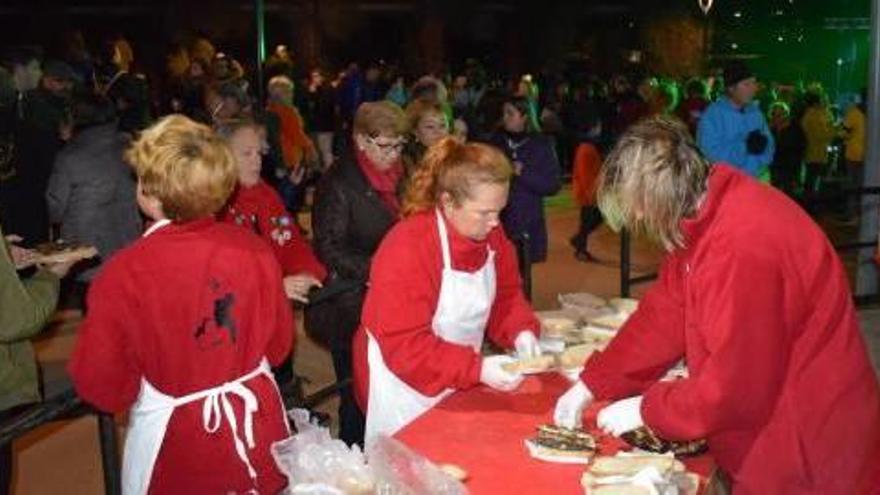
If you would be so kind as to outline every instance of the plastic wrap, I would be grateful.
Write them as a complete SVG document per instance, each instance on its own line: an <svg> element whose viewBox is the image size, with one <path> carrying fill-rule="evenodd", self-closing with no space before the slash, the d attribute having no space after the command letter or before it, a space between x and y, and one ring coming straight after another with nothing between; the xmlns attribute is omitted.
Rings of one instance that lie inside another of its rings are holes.
<svg viewBox="0 0 880 495"><path fill-rule="evenodd" d="M370 444L366 457L357 446L349 447L340 440L331 438L329 429L309 422L309 411L294 408L289 414L295 425L297 433L287 439L273 444L271 450L274 459L281 472L287 477L289 485L287 493L291 495L365 495L369 494L390 495L464 495L468 493L463 484L420 455L411 450L402 443L382 434Z"/></svg>
<svg viewBox="0 0 880 495"><path fill-rule="evenodd" d="M273 444L271 449L273 457L280 471L289 479L289 493L300 495L351 495L370 494L374 492L374 479L363 454L357 446L349 447L340 440L331 438L329 429L310 423L308 410L296 409L289 412L298 432L289 438Z"/></svg>
<svg viewBox="0 0 880 495"><path fill-rule="evenodd" d="M376 480L376 495L464 495L468 493L465 486L422 456L416 453L400 442L385 435L380 435L367 447L367 458Z"/></svg>

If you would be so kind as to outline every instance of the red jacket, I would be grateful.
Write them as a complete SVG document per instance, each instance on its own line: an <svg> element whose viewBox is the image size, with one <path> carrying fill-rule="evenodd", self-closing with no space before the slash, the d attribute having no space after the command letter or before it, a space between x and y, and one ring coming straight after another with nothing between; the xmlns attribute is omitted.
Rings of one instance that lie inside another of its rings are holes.
<svg viewBox="0 0 880 495"><path fill-rule="evenodd" d="M645 424L669 439L708 438L711 454L734 479L734 494L867 494L880 463L880 400L877 382L861 336L845 272L826 236L800 208L781 193L725 165L715 165L711 174L707 197L696 218L683 223L689 247L669 255L662 264L659 281L647 292L638 310L604 352L591 356L581 377L598 399L617 399L643 393L642 414ZM656 382L666 369L684 356L691 377L673 382Z"/></svg>
<svg viewBox="0 0 880 495"><path fill-rule="evenodd" d="M142 377L166 394L178 397L226 383L255 369L264 356L275 366L290 352L293 337L291 309L283 291L279 266L265 244L241 229L208 219L165 226L116 254L93 283L88 296L88 313L78 332L76 346L68 368L79 396L102 410L117 412L129 409L138 397ZM201 400L174 410L152 477L150 493L243 493L253 488L248 473L235 451L233 438L226 422L215 434L205 432L203 425ZM254 416L255 449L249 451L261 493L276 493L287 484L272 460L269 445L288 436L283 410L272 379L260 376L245 383L258 397L259 409ZM218 321L217 300L228 298L227 312ZM232 400L238 418L244 418L240 401Z"/></svg>
<svg viewBox="0 0 880 495"><path fill-rule="evenodd" d="M252 187L238 187L220 216L222 221L243 226L254 232L266 241L272 248L281 266L285 276L306 272L322 281L326 276L326 269L316 257L308 241L302 237L293 218L286 210L277 192L262 180Z"/></svg>
<svg viewBox="0 0 880 495"><path fill-rule="evenodd" d="M590 206L595 204L596 199L597 181L600 171L602 163L602 159L598 149L593 143L583 142L577 146L573 165L572 194L577 204L581 206Z"/></svg>
<svg viewBox="0 0 880 495"><path fill-rule="evenodd" d="M267 111L276 115L280 122L279 139L282 153L286 167L292 170L298 168L301 164L303 159L315 153L314 145L310 138L305 133L303 120L295 106L272 102L267 105Z"/></svg>
<svg viewBox="0 0 880 495"><path fill-rule="evenodd" d="M482 362L481 358L471 347L450 343L436 336L431 326L440 292L443 261L435 211L431 211L409 217L397 224L386 236L373 259L369 286L364 305L361 325L354 337L353 350L355 394L360 405L366 410L369 382L366 327L377 340L388 368L408 385L424 395L435 396L447 388L465 389L478 384ZM461 235L447 222L453 269L474 272L483 267L487 258L486 244L495 251L496 295L487 325L487 336L498 345L509 349L520 330L540 331L539 323L522 292L515 250L501 228L495 228L484 242L473 241Z"/></svg>

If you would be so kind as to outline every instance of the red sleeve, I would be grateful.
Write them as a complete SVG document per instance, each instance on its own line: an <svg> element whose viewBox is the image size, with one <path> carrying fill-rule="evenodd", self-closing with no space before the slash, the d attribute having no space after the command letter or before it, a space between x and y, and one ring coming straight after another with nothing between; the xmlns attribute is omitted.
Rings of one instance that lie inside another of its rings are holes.
<svg viewBox="0 0 880 495"><path fill-rule="evenodd" d="M388 368L403 381L424 395L435 396L447 388L465 389L480 383L481 357L470 347L454 344L437 337L431 327L439 293L442 262L436 240L422 227L427 226L437 231L431 222L414 222L415 217L395 227L382 243L374 259L361 323L376 338Z"/></svg>
<svg viewBox="0 0 880 495"><path fill-rule="evenodd" d="M266 260L263 264L265 270L269 275L270 284L263 288L264 294L262 298L266 305L264 310L266 315L275 314L275 330L268 341L266 351L266 357L272 366L280 365L294 347L296 330L292 313L291 304L287 298L284 291L279 267L275 260L266 256Z"/></svg>
<svg viewBox="0 0 880 495"><path fill-rule="evenodd" d="M594 353L588 360L580 377L595 397L601 400L616 400L641 393L657 380L683 356L685 348L684 331L683 291L680 272L682 265L668 258L661 267L658 280L645 295L635 312L604 351Z"/></svg>
<svg viewBox="0 0 880 495"><path fill-rule="evenodd" d="M302 235L292 216L286 210L276 192L266 185L265 194L265 213L261 214L261 234L271 245L283 269L284 275L293 275L306 272L323 281L327 274L325 267L316 257L309 243Z"/></svg>
<svg viewBox="0 0 880 495"><path fill-rule="evenodd" d="M142 371L137 366L136 352L129 338L132 332L137 332L137 319L128 305L138 296L126 282L129 278L123 266L112 263L105 267L103 272L92 284L88 294L88 311L85 319L78 329L75 347L67 368L78 395L85 401L104 411L117 412L127 410L134 402L139 394Z"/></svg>
<svg viewBox="0 0 880 495"><path fill-rule="evenodd" d="M493 234L492 245L496 252L495 264L496 268L496 295L487 325L487 334L494 343L505 348L513 348L515 337L525 330L530 330L538 337L540 333L540 323L523 293L516 252L513 245L504 233L503 229L497 228Z"/></svg>
<svg viewBox="0 0 880 495"><path fill-rule="evenodd" d="M303 237L298 228L294 226L291 230L291 239L285 245L277 247L278 256L284 269L285 275L293 275L303 273L307 273L312 275L319 280L323 281L327 274L326 269L322 263L318 260L309 242Z"/></svg>
<svg viewBox="0 0 880 495"><path fill-rule="evenodd" d="M578 205L582 206L587 204L587 184L588 150L586 144L582 143L576 149L573 163L572 178L572 195L575 199Z"/></svg>
<svg viewBox="0 0 880 495"><path fill-rule="evenodd" d="M749 428L762 423L771 413L778 399L788 364L791 347L791 335L786 329L783 298L786 293L784 276L778 262L771 253L761 252L762 246L752 248L740 246L736 249L725 247L713 248L717 256L710 263L706 263L694 277L695 290L703 302L696 310L702 315L701 322L711 321L711 325L694 329L705 343L708 356L698 372L687 379L654 384L646 393L642 405L642 412L645 422L662 436L671 439L689 439L702 438L721 429Z"/></svg>

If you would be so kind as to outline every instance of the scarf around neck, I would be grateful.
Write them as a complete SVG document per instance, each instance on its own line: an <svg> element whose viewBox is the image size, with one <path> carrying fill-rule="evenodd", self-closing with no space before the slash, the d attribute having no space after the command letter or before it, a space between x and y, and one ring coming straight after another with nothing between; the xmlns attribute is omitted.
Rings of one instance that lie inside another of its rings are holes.
<svg viewBox="0 0 880 495"><path fill-rule="evenodd" d="M364 174L371 187L377 191L381 200L393 215L397 218L400 208L400 204L397 195L397 188L400 180L403 174L403 166L399 159L387 169L380 171L362 150L356 150L356 160L360 169Z"/></svg>

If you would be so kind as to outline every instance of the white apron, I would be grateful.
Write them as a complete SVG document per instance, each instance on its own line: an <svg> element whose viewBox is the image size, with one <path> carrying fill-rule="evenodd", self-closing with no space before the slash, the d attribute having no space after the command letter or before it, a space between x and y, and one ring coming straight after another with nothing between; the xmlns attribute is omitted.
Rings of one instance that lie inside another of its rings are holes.
<svg viewBox="0 0 880 495"><path fill-rule="evenodd" d="M209 434L220 430L224 417L228 424L234 440L235 450L251 478L256 479L257 474L250 461L247 450L255 447L253 431L253 413L259 409L258 399L244 383L263 374L275 383L268 361L264 358L254 370L234 380L216 387L195 392L182 397L173 397L162 393L142 377L139 395L130 412L123 457L122 478L122 490L124 495L141 495L147 493L155 464L164 439L167 427L175 408L194 402L203 401L203 427ZM229 398L230 393L238 397L244 402L243 428L245 441L239 435L239 422ZM170 222L158 221L143 236L149 235Z"/></svg>
<svg viewBox="0 0 880 495"><path fill-rule="evenodd" d="M432 320L432 328L437 336L449 342L472 347L476 353L480 353L487 323L496 292L496 275L493 251L487 247L488 253L486 264L474 273L453 270L445 221L438 209L436 213L443 260L443 268L437 308ZM368 443L379 434L392 435L431 408L455 390L448 389L433 397L422 395L391 372L386 365L378 344L368 331L368 349L369 383L365 438Z"/></svg>

